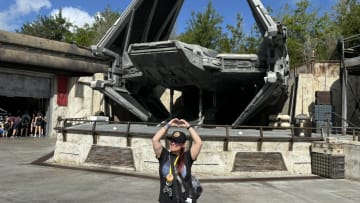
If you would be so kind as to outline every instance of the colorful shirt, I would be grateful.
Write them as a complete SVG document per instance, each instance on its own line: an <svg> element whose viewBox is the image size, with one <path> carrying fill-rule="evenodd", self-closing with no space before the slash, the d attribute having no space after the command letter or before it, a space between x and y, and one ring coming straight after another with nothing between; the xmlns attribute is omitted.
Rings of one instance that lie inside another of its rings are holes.
<svg viewBox="0 0 360 203"><path fill-rule="evenodd" d="M181 178L179 177L182 183L182 184L178 181L174 173L173 174L174 180L171 186L166 186L166 177L169 173L170 169L170 163L174 163L177 156L170 153L167 149L163 147L160 157L158 158L159 162L160 189L159 202L163 203L182 202L189 196L189 189L191 185L191 169L193 162L191 156L190 151L184 152L184 163L181 174ZM173 166L176 171L176 167ZM177 172L176 175L180 175ZM179 201L176 199L179 198Z"/></svg>

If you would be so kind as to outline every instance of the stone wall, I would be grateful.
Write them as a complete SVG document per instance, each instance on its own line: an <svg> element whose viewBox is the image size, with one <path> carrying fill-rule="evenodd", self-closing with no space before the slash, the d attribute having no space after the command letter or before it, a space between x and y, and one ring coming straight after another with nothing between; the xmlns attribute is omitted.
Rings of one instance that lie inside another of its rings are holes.
<svg viewBox="0 0 360 203"><path fill-rule="evenodd" d="M341 115L342 109L342 96L340 74L340 64L336 63L314 63L312 69L308 67L300 67L296 74L298 75L298 86L296 94L296 98L294 115L304 114L309 116L313 105L315 104L315 91L331 91L332 102L333 110L336 114ZM360 84L359 76L350 75L348 76L347 97L347 107L348 111L347 120L357 125L360 121L360 110L358 105L360 96ZM333 122L333 126L341 126L341 119L337 117L334 117ZM307 69L306 71L301 69Z"/></svg>
<svg viewBox="0 0 360 203"><path fill-rule="evenodd" d="M257 172L245 171L233 171L235 156L237 152L249 152L258 153L257 148L258 142L229 142L227 151L223 150L223 141L203 141L203 148L197 160L194 164L192 169L193 173L205 177L220 177L237 176L241 177L256 176L286 176L311 175L310 143L302 142L295 142L293 146L293 150L289 151L289 142L263 142L261 152L278 152L282 155L287 171L276 171L278 170ZM54 157L54 162L58 164L84 166L90 165L85 162L86 158L93 143L93 136L86 134L79 134L69 133L66 137L66 142L63 141L63 136L58 134ZM155 157L153 150L151 139L146 137L132 137L130 144L133 153L134 171L147 174L154 175L158 175L158 161ZM128 141L126 137L113 135L106 135L98 135L97 146L107 146L127 148ZM116 169L124 169L124 167L110 166L103 166L99 165L96 167ZM165 147L165 141L161 142Z"/></svg>
<svg viewBox="0 0 360 203"><path fill-rule="evenodd" d="M294 115L304 114L309 116L312 109L312 107L315 103L315 91L332 91L332 103L334 107L335 112L341 113L341 87L339 77L340 70L339 64L319 63L314 63L313 73L298 73L298 85L296 95L296 99L295 110Z"/></svg>
<svg viewBox="0 0 360 203"><path fill-rule="evenodd" d="M360 181L360 142L349 142L351 143L344 144L345 162L345 178L347 179Z"/></svg>
<svg viewBox="0 0 360 203"><path fill-rule="evenodd" d="M78 81L85 82L89 82L93 80L100 80L104 78L103 74L96 74L92 77L77 77L69 78L68 85L68 106L61 106L57 105L57 84L58 83L54 82L53 92L53 96L50 102L50 108L52 112L51 114L52 128L56 127L57 119L58 117L65 118L83 118L88 117L94 115L98 111L104 111L104 95L98 91L94 90L88 86L82 84L78 84ZM56 132L52 129L50 136L56 136Z"/></svg>

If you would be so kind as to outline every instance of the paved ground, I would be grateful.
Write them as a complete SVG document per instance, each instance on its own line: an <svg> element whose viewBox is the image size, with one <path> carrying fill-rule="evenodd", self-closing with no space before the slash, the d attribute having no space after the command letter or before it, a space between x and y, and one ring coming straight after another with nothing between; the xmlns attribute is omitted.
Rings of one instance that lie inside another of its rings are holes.
<svg viewBox="0 0 360 203"><path fill-rule="evenodd" d="M155 180L85 171L39 166L30 163L53 150L55 145L55 138L20 138L8 139L0 138L0 203L15 202L43 202L119 202L123 203L156 202L159 182ZM260 202L293 202L321 202L332 203L360 202L360 182L345 180L316 179L312 180L272 181L247 181L227 183L218 182L214 183L203 183L204 191L198 202L211 203L216 203L249 202L253 203Z"/></svg>

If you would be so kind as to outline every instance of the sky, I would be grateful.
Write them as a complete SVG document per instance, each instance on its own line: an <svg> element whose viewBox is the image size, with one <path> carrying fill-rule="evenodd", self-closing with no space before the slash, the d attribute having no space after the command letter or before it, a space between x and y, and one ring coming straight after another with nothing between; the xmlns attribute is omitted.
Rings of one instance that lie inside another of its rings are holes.
<svg viewBox="0 0 360 203"><path fill-rule="evenodd" d="M72 23L80 27L87 23L91 24L94 20L94 16L99 12L103 11L108 5L112 10L121 12L125 10L131 0L0 0L0 29L12 32L20 29L23 24L36 20L38 15L45 15L47 16L57 14L60 8L62 9L63 16L69 20ZM213 5L217 12L224 17L224 25L235 25L236 21L236 14L239 13L243 16L244 20L243 29L245 32L249 31L254 22L251 12L246 0L212 0ZM185 0L176 24L176 32L179 34L185 31L188 22L191 17L191 12L203 12L208 4L209 0ZM265 7L272 7L274 15L280 12L281 8L285 5L286 2L294 6L298 0L261 0ZM327 11L335 4L336 0L310 0L315 8L319 8L321 12Z"/></svg>

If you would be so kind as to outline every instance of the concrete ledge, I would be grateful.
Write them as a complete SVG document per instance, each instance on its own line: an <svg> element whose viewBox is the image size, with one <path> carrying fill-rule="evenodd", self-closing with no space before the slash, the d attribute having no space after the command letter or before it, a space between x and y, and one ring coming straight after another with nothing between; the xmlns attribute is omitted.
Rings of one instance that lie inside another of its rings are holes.
<svg viewBox="0 0 360 203"><path fill-rule="evenodd" d="M338 137L332 137L322 142L313 142L311 151L314 152L331 155L343 155L345 158L345 179L355 180L360 181L360 142L351 140L352 136L342 136Z"/></svg>
<svg viewBox="0 0 360 203"><path fill-rule="evenodd" d="M219 178L230 177L234 178L261 177L274 177L281 176L285 177L292 176L311 176L311 169L310 148L311 142L307 141L293 143L285 141L263 141L261 147L261 151L259 151L259 142L255 141L228 141L228 145L226 151L224 149L224 141L220 140L208 140L204 139L204 143L202 151L194 164L192 169L193 173L200 177L207 178L215 177ZM108 133L105 131L98 131L96 134L96 145L100 146L127 147L132 150L134 161L134 166L133 170L126 168L126 171L133 171L140 174L146 174L152 176L158 176L158 161L155 157L152 146L151 139L151 135L138 133L136 136L127 137L120 133ZM66 134L66 140L63 140L63 134L58 134L53 162L55 164L71 166L107 168L110 170L123 170L125 169L114 166L105 166L93 164L89 165L85 161L91 147L94 143L94 135L80 131L76 132L72 131ZM280 153L284 161L287 170L271 170L258 172L244 171L233 171L236 152L276 152ZM165 139L161 142L165 147ZM189 141L187 141L187 149L189 146ZM159 129L155 126L154 129Z"/></svg>
<svg viewBox="0 0 360 203"><path fill-rule="evenodd" d="M352 142L347 142L342 145L344 145L345 163L345 178L347 179L360 181L360 142L350 141Z"/></svg>

